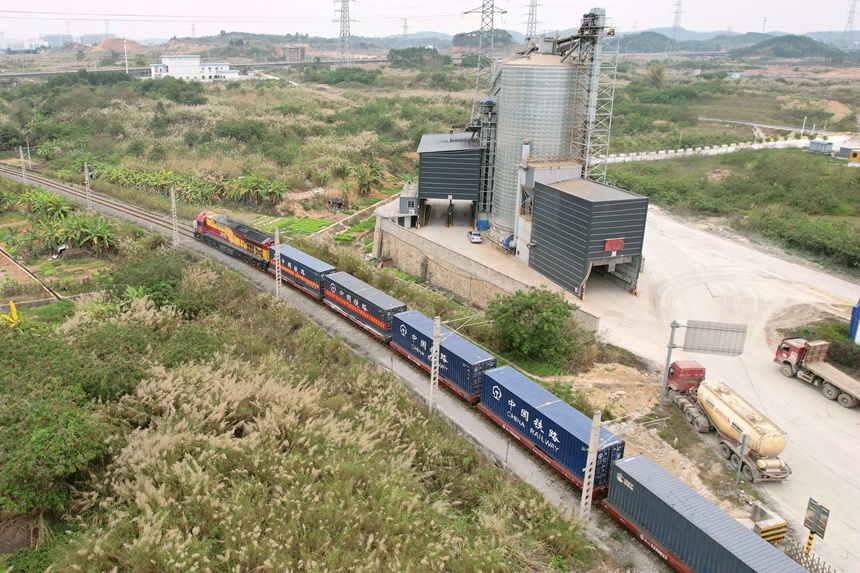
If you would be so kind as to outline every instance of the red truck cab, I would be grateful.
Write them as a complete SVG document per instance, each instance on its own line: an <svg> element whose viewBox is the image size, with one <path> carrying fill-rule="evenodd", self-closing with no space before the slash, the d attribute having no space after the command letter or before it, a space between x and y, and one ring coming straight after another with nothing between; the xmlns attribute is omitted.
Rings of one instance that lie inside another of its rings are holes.
<svg viewBox="0 0 860 573"><path fill-rule="evenodd" d="M669 390L670 400L674 398L674 394L688 394L692 390L694 394L705 377L705 368L695 360L680 360L672 362L670 366L667 378L667 386Z"/></svg>

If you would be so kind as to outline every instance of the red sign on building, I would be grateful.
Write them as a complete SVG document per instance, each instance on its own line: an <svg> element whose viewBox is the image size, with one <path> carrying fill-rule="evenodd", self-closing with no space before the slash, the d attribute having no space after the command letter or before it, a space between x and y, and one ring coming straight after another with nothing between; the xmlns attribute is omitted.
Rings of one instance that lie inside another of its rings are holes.
<svg viewBox="0 0 860 573"><path fill-rule="evenodd" d="M605 242L604 251L618 251L624 249L624 238L615 238L611 239L607 239Z"/></svg>

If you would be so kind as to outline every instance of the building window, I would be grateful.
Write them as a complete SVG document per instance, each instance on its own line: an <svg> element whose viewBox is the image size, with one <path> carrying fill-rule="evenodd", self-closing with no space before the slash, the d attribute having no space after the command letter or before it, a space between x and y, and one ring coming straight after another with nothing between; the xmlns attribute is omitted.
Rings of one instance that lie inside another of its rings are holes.
<svg viewBox="0 0 860 573"><path fill-rule="evenodd" d="M413 200L408 200L407 203L407 208L410 209L414 209L415 207L415 201Z"/></svg>

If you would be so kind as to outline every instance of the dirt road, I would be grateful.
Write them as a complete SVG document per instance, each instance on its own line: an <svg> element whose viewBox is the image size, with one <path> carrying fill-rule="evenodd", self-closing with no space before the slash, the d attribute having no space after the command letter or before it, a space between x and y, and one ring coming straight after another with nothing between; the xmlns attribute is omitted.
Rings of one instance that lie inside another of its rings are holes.
<svg viewBox="0 0 860 573"><path fill-rule="evenodd" d="M590 280L584 310L601 316L601 330L606 340L662 364L665 360L672 319L684 325L688 319L748 324L745 354L738 358L687 354L676 348L672 359L695 358L707 366L708 378L723 380L787 431L788 447L782 456L791 466L794 474L784 483L763 484L766 495L801 532L807 500L811 497L831 510L825 538L816 540L812 549L834 566L848 572L860 570L860 550L856 549L860 533L860 471L860 408L846 409L824 398L818 389L796 379L784 378L772 361L777 337L774 327L801 324L823 310L847 318L860 293L859 285L754 249L740 240L726 238L717 230L683 224L652 209L649 213L645 241L646 266L638 284L643 296L637 298L601 280Z"/></svg>

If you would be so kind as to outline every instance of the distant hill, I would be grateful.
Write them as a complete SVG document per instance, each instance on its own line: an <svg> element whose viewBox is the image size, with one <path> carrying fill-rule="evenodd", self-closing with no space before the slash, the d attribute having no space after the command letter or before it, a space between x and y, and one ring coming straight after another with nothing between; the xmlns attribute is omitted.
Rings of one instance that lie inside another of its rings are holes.
<svg viewBox="0 0 860 573"><path fill-rule="evenodd" d="M676 41L682 42L687 41L707 41L717 36L729 36L735 33L722 30L723 31L698 32L689 30L679 27L677 32ZM673 31L673 27L664 27L660 28L654 28L643 31L643 33L648 32L662 35L668 38L672 37Z"/></svg>
<svg viewBox="0 0 860 573"><path fill-rule="evenodd" d="M642 53L665 52L671 39L665 35L650 31L643 31L645 32L626 34L622 35L619 42L619 49L621 53Z"/></svg>
<svg viewBox="0 0 860 573"><path fill-rule="evenodd" d="M860 41L860 33L855 31L851 32L837 31L818 31L814 32L806 32L804 36L826 44L841 47L853 46L856 47Z"/></svg>
<svg viewBox="0 0 860 573"><path fill-rule="evenodd" d="M728 53L733 57L757 57L790 58L794 59L803 58L819 57L834 63L844 61L848 55L842 51L804 36L787 35L766 40L749 47L734 49Z"/></svg>

